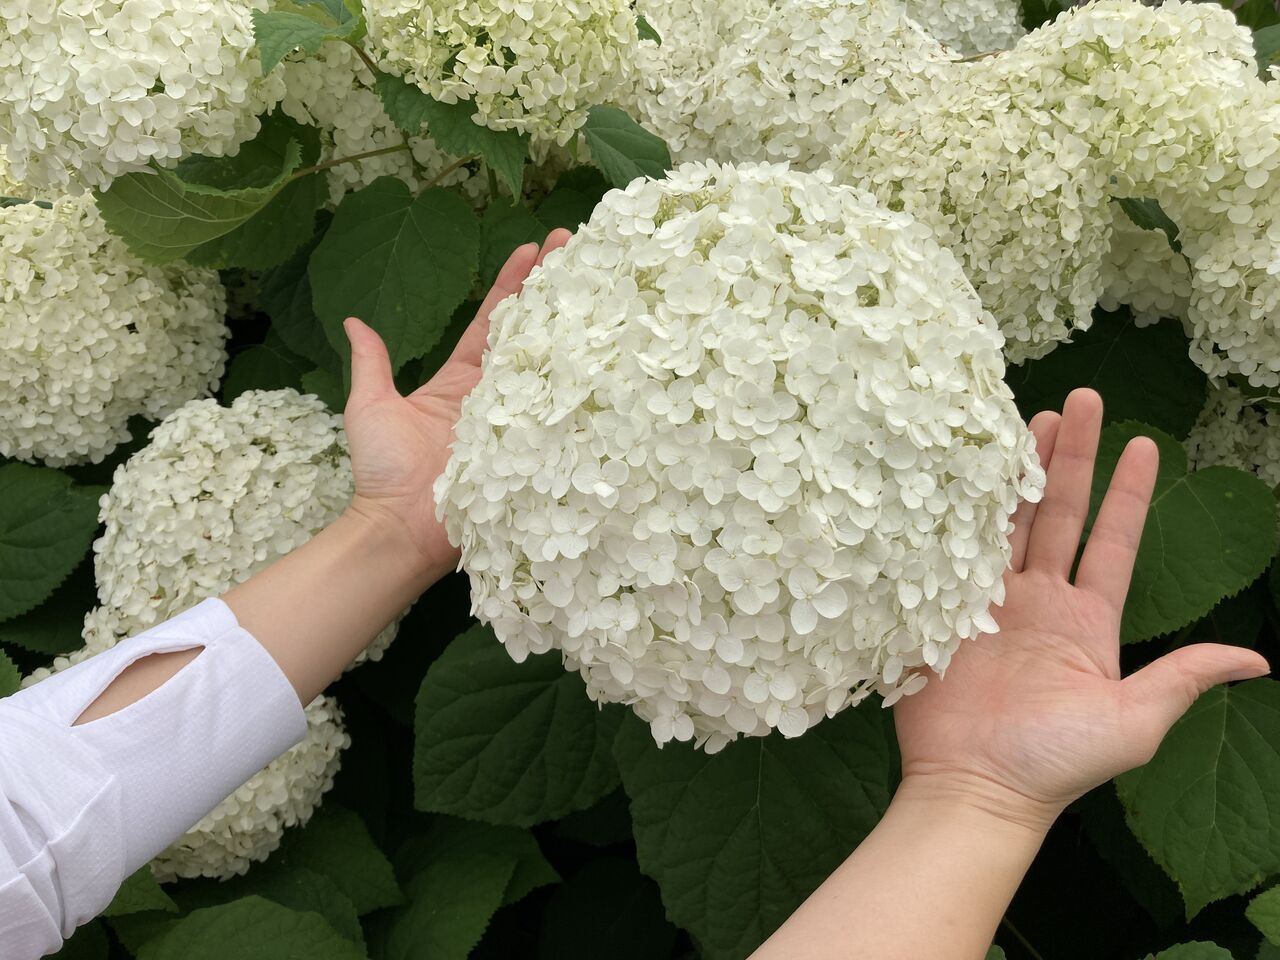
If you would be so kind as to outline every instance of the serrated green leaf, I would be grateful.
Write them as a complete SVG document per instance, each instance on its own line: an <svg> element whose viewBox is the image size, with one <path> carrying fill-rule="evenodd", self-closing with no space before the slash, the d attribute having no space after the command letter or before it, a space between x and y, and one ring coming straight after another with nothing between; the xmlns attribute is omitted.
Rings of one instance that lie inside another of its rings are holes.
<svg viewBox="0 0 1280 960"><path fill-rule="evenodd" d="M106 226L126 241L133 252L145 260L160 263L181 259L200 247L237 230L267 206L284 189L303 162L304 144L298 137L299 125L280 114L266 119L258 138L242 147L236 157L190 158L173 170L163 169L129 174L116 179L108 190L95 195Z"/></svg>
<svg viewBox="0 0 1280 960"><path fill-rule="evenodd" d="M342 413L345 409L347 393L341 377L327 370L315 369L302 374L301 387L302 392L317 395L333 413Z"/></svg>
<svg viewBox="0 0 1280 960"><path fill-rule="evenodd" d="M294 911L263 897L250 896L225 904L196 910L175 923L161 936L146 943L138 953L138 960L226 960L229 956L241 960L279 960L296 957L311 960L366 960L364 951L339 934L318 913Z"/></svg>
<svg viewBox="0 0 1280 960"><path fill-rule="evenodd" d="M1078 387L1093 387L1103 396L1105 423L1141 419L1179 439L1186 437L1204 405L1207 377L1189 358L1188 340L1179 323L1167 321L1143 327L1136 326L1128 312L1098 313L1090 329L1040 359L1010 369L1007 378L1024 419L1044 410L1061 410L1068 393Z"/></svg>
<svg viewBox="0 0 1280 960"><path fill-rule="evenodd" d="M0 650L0 698L6 697L18 691L21 687L22 676L18 667L6 653Z"/></svg>
<svg viewBox="0 0 1280 960"><path fill-rule="evenodd" d="M107 908L103 911L102 916L109 917L116 917L150 911L177 912L179 907L160 886L156 880L149 866L144 866L126 879Z"/></svg>
<svg viewBox="0 0 1280 960"><path fill-rule="evenodd" d="M512 876L503 894L502 905L509 905L520 901L534 890L559 881L559 875L546 859L536 840L529 831L511 827L500 827L443 816L435 822L430 833L408 839L396 853L397 875L408 878L417 874L433 859L465 858L474 854L485 854L512 860L514 866Z"/></svg>
<svg viewBox="0 0 1280 960"><path fill-rule="evenodd" d="M480 157L504 183L513 198L518 199L523 191L523 169L529 154L528 137L515 131L494 131L475 122L476 108L475 103L466 100L448 104L436 100L401 78L380 72L374 82L388 115L400 130L411 135L420 134L424 125L436 145L445 152L460 158L474 155Z"/></svg>
<svg viewBox="0 0 1280 960"><path fill-rule="evenodd" d="M587 697L584 683L578 673L566 671L558 654L531 657L523 663L515 663L490 628L477 625L454 640L428 670L417 697L414 767L415 804L420 810L457 815L501 825L530 826L588 807L617 787L618 775L611 751L620 715L615 711L603 711Z"/></svg>
<svg viewBox="0 0 1280 960"><path fill-rule="evenodd" d="M669 957L678 932L666 919L657 886L640 873L634 862L618 858L607 858L589 863L555 891L543 914L539 938L539 960L591 960L605 956L612 960L650 960Z"/></svg>
<svg viewBox="0 0 1280 960"><path fill-rule="evenodd" d="M1091 518L1095 515L1123 448L1133 436L1150 436L1160 448L1159 472L1136 561L1121 626L1122 643L1136 642L1176 630L1207 615L1221 599L1238 593L1265 571L1275 552L1276 501L1269 488L1256 476L1230 467L1216 466L1188 474L1185 450L1174 438L1146 424L1129 421L1108 426L1102 433L1092 491Z"/></svg>
<svg viewBox="0 0 1280 960"><path fill-rule="evenodd" d="M671 158L666 144L659 138L645 130L623 111L614 107L596 106L591 108L582 131L595 164L615 187L623 187L638 177L662 178L671 166Z"/></svg>
<svg viewBox="0 0 1280 960"><path fill-rule="evenodd" d="M1273 887L1253 897L1246 909L1246 917L1272 944L1280 945L1280 887Z"/></svg>
<svg viewBox="0 0 1280 960"><path fill-rule="evenodd" d="M304 828L287 831L279 851L272 857L279 867L304 867L329 878L355 906L360 915L402 902L403 897L390 862L371 838L365 825L356 814L330 803L321 807Z"/></svg>
<svg viewBox="0 0 1280 960"><path fill-rule="evenodd" d="M1255 31L1252 36L1255 49L1255 54L1259 69L1259 73L1265 77L1267 73L1267 68L1275 64L1280 56L1280 25L1273 25Z"/></svg>
<svg viewBox="0 0 1280 960"><path fill-rule="evenodd" d="M340 376L342 360L330 344L312 305L312 293L307 270L310 258L328 226L327 220L311 241L275 268L263 273L259 282L260 304L272 321L271 327L289 349L317 366Z"/></svg>
<svg viewBox="0 0 1280 960"><path fill-rule="evenodd" d="M315 309L332 347L349 363L350 347L341 325L347 316L357 316L379 332L386 342L395 371L432 348L471 289L478 267L479 225L470 206L456 194L436 187L412 198L406 185L394 177L384 177L343 199L327 232L310 259L309 272Z"/></svg>
<svg viewBox="0 0 1280 960"><path fill-rule="evenodd" d="M1150 198L1114 198L1133 224L1144 230L1159 230L1165 233L1170 246L1174 251L1180 253L1182 249L1179 239L1179 229L1177 225L1162 208L1157 200Z"/></svg>
<svg viewBox="0 0 1280 960"><path fill-rule="evenodd" d="M644 15L638 14L636 18L637 29L640 40L649 40L655 42L657 46L662 46L662 39L660 35Z"/></svg>
<svg viewBox="0 0 1280 960"><path fill-rule="evenodd" d="M888 712L869 702L816 725L799 738L746 738L711 756L680 742L657 748L647 725L632 716L623 722L614 748L629 799L641 869L658 882L669 919L694 935L706 960L741 960L778 927L872 829L889 804L891 776Z"/></svg>
<svg viewBox="0 0 1280 960"><path fill-rule="evenodd" d="M300 4L277 0L274 9L267 11L256 10L252 12L253 27L264 76L270 73L288 54L299 49L310 55L317 54L325 42L354 39L363 28L363 19L352 17L342 4L304 3ZM335 15L340 11L347 15L342 20Z"/></svg>
<svg viewBox="0 0 1280 960"><path fill-rule="evenodd" d="M52 657L69 653L83 646L82 634L84 617L98 603L91 556L87 555L64 582L55 589L50 597L33 610L0 624L0 642Z"/></svg>
<svg viewBox="0 0 1280 960"><path fill-rule="evenodd" d="M314 231L315 213L328 194L327 182L323 177L311 175L292 180L258 212L232 231L192 250L185 259L194 265L222 269L237 267L257 271L276 267L305 244ZM304 156L302 165L315 163Z"/></svg>
<svg viewBox="0 0 1280 960"><path fill-rule="evenodd" d="M229 903L244 897L257 895L295 911L315 913L325 919L337 932L363 949L365 945L360 921L354 905L330 878L308 868L294 865L281 865L273 859L263 864L255 864L247 874L223 880L203 880L189 881L176 888L174 895L184 911L189 912L200 908Z"/></svg>
<svg viewBox="0 0 1280 960"><path fill-rule="evenodd" d="M57 470L10 462L0 467L0 622L29 612L48 598L87 554L98 526L98 488L77 487L66 474Z"/></svg>
<svg viewBox="0 0 1280 960"><path fill-rule="evenodd" d="M1215 688L1205 693L1173 727L1149 764L1118 777L1115 783L1134 834L1181 890L1188 919L1213 901L1250 890L1280 868L1280 683L1267 678Z"/></svg>
<svg viewBox="0 0 1280 960"><path fill-rule="evenodd" d="M1208 942L1196 941L1177 945L1162 951L1154 956L1148 955L1147 960L1233 960L1232 954L1223 948Z"/></svg>
<svg viewBox="0 0 1280 960"><path fill-rule="evenodd" d="M280 348L265 343L248 347L234 356L228 364L228 371L221 388L221 396L228 402L248 390L269 390L301 387L303 374L308 371L305 361Z"/></svg>
<svg viewBox="0 0 1280 960"><path fill-rule="evenodd" d="M1267 590L1266 578L1260 578L1238 594L1224 599L1206 616L1176 638L1175 645L1180 646L1206 642L1228 644L1253 648L1257 646L1259 635L1266 618Z"/></svg>
<svg viewBox="0 0 1280 960"><path fill-rule="evenodd" d="M1255 960L1280 960L1280 947L1272 944L1268 941L1264 939L1259 946Z"/></svg>

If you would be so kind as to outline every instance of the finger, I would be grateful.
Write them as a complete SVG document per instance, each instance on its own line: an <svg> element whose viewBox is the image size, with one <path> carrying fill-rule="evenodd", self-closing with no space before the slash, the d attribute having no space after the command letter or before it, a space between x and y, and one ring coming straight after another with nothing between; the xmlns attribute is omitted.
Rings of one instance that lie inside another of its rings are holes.
<svg viewBox="0 0 1280 960"><path fill-rule="evenodd" d="M358 318L351 317L344 321L344 329L351 345L352 357L352 377L350 398L372 399L389 394L398 394L394 381L393 373L387 348L378 333Z"/></svg>
<svg viewBox="0 0 1280 960"><path fill-rule="evenodd" d="M499 302L520 291L522 285L536 263L541 249L536 243L528 243L516 249L507 260L473 320L461 337L450 358L449 363L462 363L479 368L488 338L490 314Z"/></svg>
<svg viewBox="0 0 1280 960"><path fill-rule="evenodd" d="M1102 400L1094 390L1077 388L1067 397L1055 443L1044 495L1037 508L1035 521L1030 532L1023 569L1039 569L1065 578L1069 576L1088 512L1093 471L1102 419Z"/></svg>
<svg viewBox="0 0 1280 960"><path fill-rule="evenodd" d="M1020 572L1023 568L1030 532L1034 522L1038 501L1024 501L1013 515L1014 529L1010 539L1012 550L1010 568L1015 572ZM1035 436L1037 456L1043 469L1048 470L1061 419L1060 415L1053 411L1042 411L1033 417L1028 425Z"/></svg>
<svg viewBox="0 0 1280 960"><path fill-rule="evenodd" d="M558 228L549 234L540 251L535 266L540 266L551 252L564 246L572 236L572 232L564 228Z"/></svg>
<svg viewBox="0 0 1280 960"><path fill-rule="evenodd" d="M1125 602L1158 470L1159 453L1156 444L1148 437L1136 437L1128 443L1117 465L1087 541L1075 579L1075 585L1103 597L1119 615Z"/></svg>
<svg viewBox="0 0 1280 960"><path fill-rule="evenodd" d="M1125 707L1131 717L1129 734L1145 756L1154 751L1169 729L1203 693L1218 684L1262 676L1269 672L1269 664L1260 654L1243 648L1218 644L1194 644L1173 651L1147 665L1121 682Z"/></svg>

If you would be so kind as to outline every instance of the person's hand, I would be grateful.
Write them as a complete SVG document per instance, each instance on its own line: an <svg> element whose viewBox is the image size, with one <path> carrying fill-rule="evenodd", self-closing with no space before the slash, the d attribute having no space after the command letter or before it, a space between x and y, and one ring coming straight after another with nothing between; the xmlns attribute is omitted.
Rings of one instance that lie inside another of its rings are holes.
<svg viewBox="0 0 1280 960"><path fill-rule="evenodd" d="M1069 395L1062 415L1045 411L1030 421L1049 480L1040 504L1024 503L1016 516L1005 604L991 609L1001 631L966 643L955 655L942 680L931 678L921 693L901 699L894 708L903 766L903 785L920 794L943 794L988 808L990 812L1045 827L1069 802L1118 774L1148 761L1173 723L1212 685L1267 674L1269 665L1260 654L1232 646L1200 643L1175 650L1124 679L1120 677L1118 628L1157 471L1158 449L1148 437L1131 440L1120 458L1072 583L1069 579L1087 514L1102 415L1102 401L1094 391L1081 389Z"/></svg>
<svg viewBox="0 0 1280 960"><path fill-rule="evenodd" d="M352 386L344 416L355 480L355 493L348 512L384 526L393 535L407 537L431 578L440 577L454 568L459 553L449 543L442 525L437 520L432 485L446 464L462 400L478 382L488 335L490 314L500 301L518 292L531 270L551 252L567 243L571 232L562 229L551 232L540 249L534 242L518 248L508 260L478 312L447 361L430 381L405 397L397 390L385 345L377 333L357 318L347 319L345 327L352 349Z"/></svg>

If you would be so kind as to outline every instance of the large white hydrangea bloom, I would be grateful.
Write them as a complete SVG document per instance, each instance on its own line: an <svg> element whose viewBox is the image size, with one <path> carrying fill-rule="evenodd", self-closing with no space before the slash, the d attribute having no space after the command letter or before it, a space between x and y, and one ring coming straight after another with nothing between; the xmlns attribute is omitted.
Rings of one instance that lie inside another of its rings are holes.
<svg viewBox="0 0 1280 960"><path fill-rule="evenodd" d="M1026 32L1021 23L1021 3L1017 0L901 0L908 15L923 27L930 36L966 56L1002 51L1012 47Z"/></svg>
<svg viewBox="0 0 1280 960"><path fill-rule="evenodd" d="M60 199L49 208L32 203L0 208L0 455L58 466L100 460L130 436L126 422L135 414L158 420L187 401L208 394L224 373L226 295L215 272L178 264L161 267L145 264L108 232L90 196Z"/></svg>
<svg viewBox="0 0 1280 960"><path fill-rule="evenodd" d="M116 176L145 168L151 160L167 164L193 153L222 156L257 134L259 114L283 93L279 74L263 78L250 15L270 5L263 0L0 0L0 148L6 152L16 180L44 193L107 187Z"/></svg>
<svg viewBox="0 0 1280 960"><path fill-rule="evenodd" d="M382 67L418 85L424 92L447 103L470 99L477 105L477 119L493 129L513 129L528 133L533 140L566 144L585 120L587 107L608 100L632 68L638 37L635 15L628 0L457 0L366 0L364 7L371 37Z"/></svg>
<svg viewBox="0 0 1280 960"><path fill-rule="evenodd" d="M1249 404L1242 393L1235 387L1224 385L1212 390L1207 402L1185 443L1192 468L1197 469L1217 465L1224 465L1254 473L1275 490L1280 491L1280 411L1265 409Z"/></svg>
<svg viewBox="0 0 1280 960"><path fill-rule="evenodd" d="M211 399L192 401L158 425L149 444L118 468L99 512L105 530L94 546L99 606L85 618L85 648L54 661L52 672L67 668L163 621L210 596L218 596L308 540L342 511L352 495L352 476L341 421L314 396L283 390L245 392L224 408ZM250 861L263 859L278 846L284 827L306 821L332 782L346 738L337 704L320 696L307 707L308 737L245 783L153 863L158 877L225 876L245 871ZM394 623L356 660L377 659L395 635ZM28 682L37 682L52 671L35 672Z"/></svg>
<svg viewBox="0 0 1280 960"><path fill-rule="evenodd" d="M387 114L373 84L371 72L351 47L338 43L325 44L318 55L287 60L282 67L287 92L279 108L296 121L320 128L322 139L320 162L353 156L402 144L406 139ZM456 158L442 152L429 136L408 138L410 149L332 167L327 173L332 205L340 202L344 194L367 185L382 176L396 176L416 191L442 173ZM439 179L438 185L457 187L476 200L488 195L487 180L462 167Z"/></svg>
<svg viewBox="0 0 1280 960"><path fill-rule="evenodd" d="M585 227L495 311L482 380L464 404L451 460L435 489L451 538L461 545L475 608L516 659L558 648L598 701L631 703L660 742L693 739L712 751L741 734L796 734L876 690L891 700L924 686L927 666L941 672L962 640L996 629L987 606L1001 602L1012 513L1021 497L1037 499L1044 477L1002 375L1001 336L951 255L937 246L926 228L821 173L791 172L783 165L686 164L662 182L639 180L607 195Z"/></svg>

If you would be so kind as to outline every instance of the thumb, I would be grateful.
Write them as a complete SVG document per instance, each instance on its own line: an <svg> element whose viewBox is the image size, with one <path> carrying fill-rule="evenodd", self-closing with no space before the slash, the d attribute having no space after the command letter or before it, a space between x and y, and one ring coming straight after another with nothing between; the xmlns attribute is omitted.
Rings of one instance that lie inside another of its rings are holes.
<svg viewBox="0 0 1280 960"><path fill-rule="evenodd" d="M1122 681L1121 685L1140 725L1135 732L1140 739L1150 735L1153 750L1172 726L1191 706L1200 695L1219 683L1262 677L1271 670L1266 659L1254 651L1229 645L1202 643L1179 648L1152 662Z"/></svg>
<svg viewBox="0 0 1280 960"><path fill-rule="evenodd" d="M364 400L376 399L389 393L397 393L388 351L381 337L369 326L357 318L352 317L344 321L344 329L351 344L352 356L352 376L350 398L360 398Z"/></svg>

